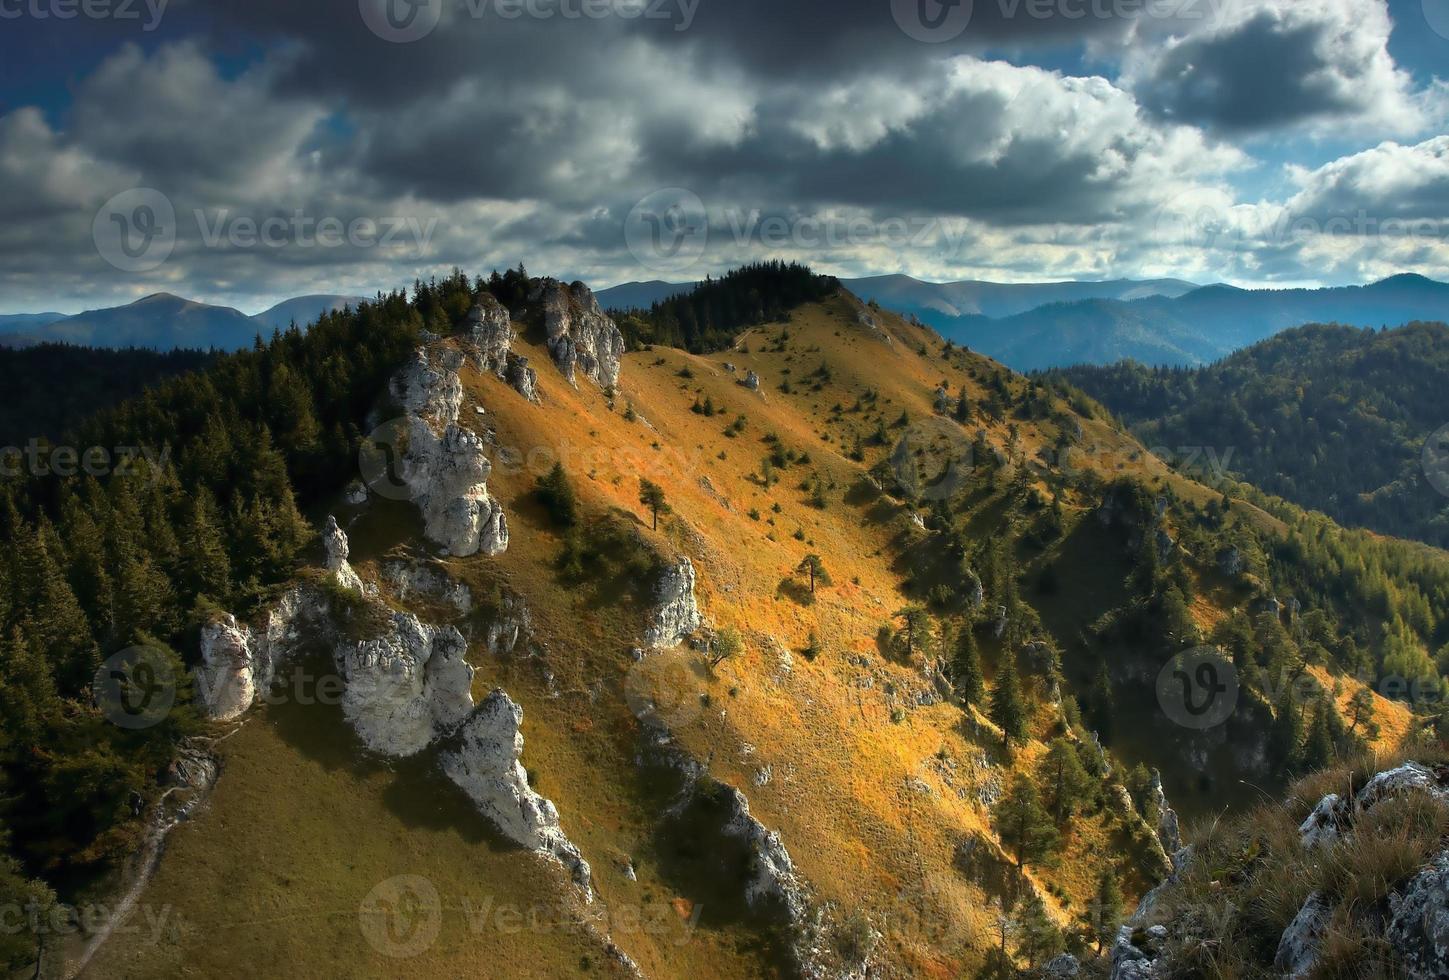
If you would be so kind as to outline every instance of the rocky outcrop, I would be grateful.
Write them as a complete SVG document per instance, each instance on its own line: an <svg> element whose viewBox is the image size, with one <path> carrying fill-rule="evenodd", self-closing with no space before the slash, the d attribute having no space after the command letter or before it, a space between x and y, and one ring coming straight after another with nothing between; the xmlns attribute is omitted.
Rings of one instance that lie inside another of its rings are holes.
<svg viewBox="0 0 1449 980"><path fill-rule="evenodd" d="M468 586L453 579L443 564L435 562L395 560L386 561L382 567L382 577L395 591L398 599L405 602L416 597L450 606L461 616L469 614L473 607L473 596Z"/></svg>
<svg viewBox="0 0 1449 980"><path fill-rule="evenodd" d="M468 339L475 364L480 371L492 374L508 383L527 399L534 402L539 401L536 372L528 366L528 358L513 354L512 345L516 337L509 312L492 294L485 291L480 293L468 315Z"/></svg>
<svg viewBox="0 0 1449 980"><path fill-rule="evenodd" d="M257 699L257 665L251 646L251 633L231 615L227 614L203 626L200 637L201 663L197 676L198 698L206 715L216 721L226 722L234 720L246 712Z"/></svg>
<svg viewBox="0 0 1449 980"><path fill-rule="evenodd" d="M1165 927L1157 925L1144 930L1134 930L1131 926L1125 925L1120 928L1112 950L1110 976L1111 980L1154 980L1161 975L1157 965L1168 933Z"/></svg>
<svg viewBox="0 0 1449 980"><path fill-rule="evenodd" d="M759 391L761 384L761 380L758 374L754 370L749 370L744 379L740 382L742 386L752 391Z"/></svg>
<svg viewBox="0 0 1449 980"><path fill-rule="evenodd" d="M471 692L473 669L465 660L466 642L456 628L425 626L411 613L393 613L384 629L376 635L338 649L338 666L346 685L342 701L344 714L368 749L396 759L417 754L442 735L455 729L467 718L473 707Z"/></svg>
<svg viewBox="0 0 1449 980"><path fill-rule="evenodd" d="M1157 834L1164 851L1170 858L1183 849L1178 816L1170 804L1163 788L1159 771L1155 769L1151 773L1152 778L1151 791L1156 810L1159 814Z"/></svg>
<svg viewBox="0 0 1449 980"><path fill-rule="evenodd" d="M412 362L393 379L392 393L408 413L400 423L395 448L400 452L400 475L410 500L419 506L424 520L426 536L454 556L465 557L480 553L494 557L507 549L509 532L502 506L490 496L486 483L492 468L481 436L457 424L463 395L453 354L419 349Z"/></svg>
<svg viewBox="0 0 1449 980"><path fill-rule="evenodd" d="M217 617L202 628L200 639L201 662L195 673L198 701L207 717L217 721L231 721L241 716L270 688L277 666L289 658L307 638L326 644L333 635L326 598L314 586L299 586L289 590L264 614L261 624L255 630L239 623L230 613Z"/></svg>
<svg viewBox="0 0 1449 980"><path fill-rule="evenodd" d="M492 373L501 379L505 377L508 365L508 359L515 336L509 312L492 294L485 291L479 293L467 317L468 333L476 365L480 371Z"/></svg>
<svg viewBox="0 0 1449 980"><path fill-rule="evenodd" d="M482 814L495 824L506 837L523 847L558 861L567 869L588 900L592 899L591 868L560 827L559 815L553 803L530 788L528 776L520 761L525 742L520 729L523 711L504 691L495 690L481 703L462 728L459 747L442 755L442 769L470 798Z"/></svg>
<svg viewBox="0 0 1449 980"><path fill-rule="evenodd" d="M646 647L658 650L676 647L702 626L703 618L698 608L695 595L696 576L692 561L683 555L677 562L665 568L656 587L656 606L644 637Z"/></svg>
<svg viewBox="0 0 1449 980"><path fill-rule="evenodd" d="M1392 917L1385 935L1389 945L1399 953L1407 976L1412 980L1427 980L1449 976L1449 851L1445 851L1415 876L1401 892L1390 897Z"/></svg>
<svg viewBox="0 0 1449 980"><path fill-rule="evenodd" d="M747 884L745 898L751 908L759 908L767 902L778 902L791 922L803 922L808 911L808 897L795 872L792 860L779 834L766 828L759 820L751 815L748 801L739 790L724 786L728 816L724 825L724 833L742 842L746 847L751 859L749 880Z"/></svg>
<svg viewBox="0 0 1449 980"><path fill-rule="evenodd" d="M363 583L348 561L350 550L348 537L338 524L334 516L329 515L323 534L323 540L326 553L326 568L332 575L335 582L344 589L360 592L365 592Z"/></svg>
<svg viewBox="0 0 1449 980"><path fill-rule="evenodd" d="M614 321L604 313L591 290L580 281L567 286L556 280L541 280L530 299L541 303L548 348L558 368L571 384L577 384L576 376L580 372L601 387L607 388L617 384L625 345L624 337Z"/></svg>
<svg viewBox="0 0 1449 980"><path fill-rule="evenodd" d="M520 645L527 646L532 630L531 613L523 597L505 591L500 598L497 609L487 628L485 642L490 653L496 656L504 656L514 653Z"/></svg>
<svg viewBox="0 0 1449 980"><path fill-rule="evenodd" d="M1319 959L1323 937L1332 909L1331 904L1323 894L1315 891L1308 896L1300 910L1282 935L1274 960L1274 969L1280 972L1284 980L1302 980L1311 974Z"/></svg>
<svg viewBox="0 0 1449 980"><path fill-rule="evenodd" d="M1411 760L1391 770L1378 773L1363 786L1350 802L1333 793L1322 798L1299 828L1303 847L1313 847L1332 843L1351 831L1353 823L1365 813L1386 799L1416 791L1422 792L1449 806L1449 767L1429 768Z"/></svg>

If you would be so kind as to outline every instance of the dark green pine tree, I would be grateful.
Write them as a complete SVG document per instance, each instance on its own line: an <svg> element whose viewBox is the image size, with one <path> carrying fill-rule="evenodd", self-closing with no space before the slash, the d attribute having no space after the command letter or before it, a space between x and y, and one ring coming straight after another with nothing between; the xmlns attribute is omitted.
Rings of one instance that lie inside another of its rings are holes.
<svg viewBox="0 0 1449 980"><path fill-rule="evenodd" d="M1304 771L1309 772L1321 770L1332 764L1336 756L1336 747L1331 716L1337 713L1325 696L1317 702L1303 747L1301 764Z"/></svg>
<svg viewBox="0 0 1449 980"><path fill-rule="evenodd" d="M1302 713L1295 704L1290 690L1286 690L1275 709L1275 714L1268 736L1268 751L1274 765L1288 771L1297 770L1300 764L1303 735Z"/></svg>
<svg viewBox="0 0 1449 980"><path fill-rule="evenodd" d="M1058 824L1062 824L1079 810L1091 790L1092 781L1081 761L1075 744L1061 737L1052 740L1040 772L1044 798Z"/></svg>
<svg viewBox="0 0 1449 980"><path fill-rule="evenodd" d="M1026 740L1029 714L1023 695L1013 653L1007 651L1002 658L990 699L989 718L1003 731L1003 746L1013 741L1021 742Z"/></svg>
<svg viewBox="0 0 1449 980"><path fill-rule="evenodd" d="M1087 696L1087 715L1089 724L1103 743L1109 743L1113 737L1114 698L1110 675L1105 659L1099 663Z"/></svg>
<svg viewBox="0 0 1449 980"><path fill-rule="evenodd" d="M1101 876L1091 910L1094 931L1098 942L1098 953L1102 952L1106 947L1114 942L1123 918L1123 898L1120 886L1112 870L1108 869Z"/></svg>
<svg viewBox="0 0 1449 980"><path fill-rule="evenodd" d="M1034 782L1024 774L1017 774L1007 794L993 807L993 817L997 833L1007 851L1013 855L1019 869L1027 863L1039 863L1052 853L1059 841L1058 833L1050 815L1044 807Z"/></svg>
<svg viewBox="0 0 1449 980"><path fill-rule="evenodd" d="M979 707L984 703L985 685L981 662L972 625L968 622L961 628L957 641L951 665L952 679L956 691L964 703Z"/></svg>
<svg viewBox="0 0 1449 980"><path fill-rule="evenodd" d="M49 658L64 689L78 690L89 681L100 660L88 619L53 553L57 539L48 521L42 518L39 527L27 534L23 543L19 566L19 596L25 597L15 605L23 617L22 626L29 642Z"/></svg>
<svg viewBox="0 0 1449 980"><path fill-rule="evenodd" d="M1017 923L1018 945L1018 955L1027 962L1028 967L1033 969L1065 950L1065 938L1048 913L1040 894L1034 889L1029 889L1019 907Z"/></svg>
<svg viewBox="0 0 1449 980"><path fill-rule="evenodd" d="M214 497L204 486L195 490L186 509L185 521L181 534L181 553L180 560L183 590L191 596L203 595L224 606L229 605L232 577L232 570L219 511Z"/></svg>

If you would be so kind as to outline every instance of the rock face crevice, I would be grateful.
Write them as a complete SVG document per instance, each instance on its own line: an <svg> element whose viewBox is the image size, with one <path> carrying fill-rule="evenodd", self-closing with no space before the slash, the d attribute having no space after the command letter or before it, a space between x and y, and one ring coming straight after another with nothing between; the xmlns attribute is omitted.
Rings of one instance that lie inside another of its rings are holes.
<svg viewBox="0 0 1449 980"><path fill-rule="evenodd" d="M468 795L475 805L506 837L528 850L540 853L564 866L588 901L593 897L590 866L563 831L555 805L530 788L528 776L520 760L525 743L521 731L523 711L503 690L494 690L473 712L461 729L458 746L442 754L443 772Z"/></svg>
<svg viewBox="0 0 1449 980"><path fill-rule="evenodd" d="M543 279L535 288L530 300L542 304L547 346L559 370L570 383L576 385L580 373L602 388L613 387L618 381L625 344L622 333L614 322L601 308L591 290L581 282L566 285L554 279Z"/></svg>
<svg viewBox="0 0 1449 980"><path fill-rule="evenodd" d="M507 550L509 536L508 524L501 505L491 496L486 485L492 469L482 436L458 424L463 392L457 372L461 357L449 350L418 349L412 362L394 377L390 391L407 413L399 424L400 475L410 500L421 509L427 537L455 556L498 555Z"/></svg>
<svg viewBox="0 0 1449 980"><path fill-rule="evenodd" d="M645 645L655 651L676 647L703 625L703 618L698 607L695 594L696 576L692 561L686 556L681 556L678 560L666 566L656 587L655 598L656 604L644 634Z"/></svg>

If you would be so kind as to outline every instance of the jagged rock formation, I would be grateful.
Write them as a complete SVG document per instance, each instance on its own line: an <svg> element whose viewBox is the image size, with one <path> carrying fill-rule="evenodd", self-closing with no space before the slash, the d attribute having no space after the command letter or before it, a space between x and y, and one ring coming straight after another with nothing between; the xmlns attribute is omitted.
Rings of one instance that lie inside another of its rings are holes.
<svg viewBox="0 0 1449 980"><path fill-rule="evenodd" d="M256 631L240 623L230 614L221 615L202 628L200 642L201 662L196 671L198 699L205 714L215 721L232 721L245 713L270 686L277 666L295 652L305 636L324 642L332 635L326 598L315 587L299 586L287 591L265 614L262 625Z"/></svg>
<svg viewBox="0 0 1449 980"><path fill-rule="evenodd" d="M465 584L455 581L448 573L444 565L434 562L391 560L383 564L381 572L383 580L395 590L398 599L405 602L414 597L419 597L451 606L461 616L466 615L473 609L473 599L471 591Z"/></svg>
<svg viewBox="0 0 1449 980"><path fill-rule="evenodd" d="M337 650L338 667L346 684L342 702L344 714L368 749L398 759L416 754L440 736L460 726L473 708L471 685L474 669L465 660L466 642L456 628L427 626L410 613L394 613L381 633Z"/></svg>
<svg viewBox="0 0 1449 980"><path fill-rule="evenodd" d="M346 534L337 523L335 516L329 515L327 525L323 533L323 540L326 553L326 567L340 587L353 591L365 592L363 583L348 561L350 553L350 544Z"/></svg>
<svg viewBox="0 0 1449 980"><path fill-rule="evenodd" d="M1413 791L1421 791L1449 806L1449 768L1434 770L1414 762L1407 762L1400 766L1377 774L1364 785L1350 803L1335 793L1322 798L1299 828L1303 846L1309 848L1332 843L1351 830L1353 823L1366 812L1386 799Z"/></svg>
<svg viewBox="0 0 1449 980"><path fill-rule="evenodd" d="M740 791L732 787L724 787L729 815L724 826L724 833L745 843L752 857L751 876L746 889L746 901L754 909L769 901L780 902L791 922L803 921L808 911L808 900L802 885L795 873L792 860L779 834L770 830L751 814L748 801Z"/></svg>
<svg viewBox="0 0 1449 980"><path fill-rule="evenodd" d="M761 381L759 376L754 370L749 370L742 382L742 386L752 391L758 391L761 385Z"/></svg>
<svg viewBox="0 0 1449 980"><path fill-rule="evenodd" d="M442 755L442 767L447 776L465 792L479 809L505 836L527 849L543 854L564 865L587 899L592 900L591 868L561 828L555 805L532 790L520 759L525 743L520 729L523 711L504 691L495 690L481 703L462 728L459 747Z"/></svg>
<svg viewBox="0 0 1449 980"><path fill-rule="evenodd" d="M601 387L607 388L617 384L625 345L623 335L613 320L604 313L591 290L580 281L567 286L557 280L543 279L529 299L542 303L547 345L560 371L571 384L576 384L576 373L581 372Z"/></svg>
<svg viewBox="0 0 1449 980"><path fill-rule="evenodd" d="M1390 897L1392 918L1384 935L1389 945L1398 951L1411 980L1425 980L1449 976L1449 851L1445 851L1412 879L1402 892Z"/></svg>
<svg viewBox="0 0 1449 980"><path fill-rule="evenodd" d="M518 392L531 401L538 401L536 372L528 366L528 359L513 353L511 349L515 336L509 311L489 292L480 292L468 316L469 338L475 362L479 370L490 373L512 385Z"/></svg>
<svg viewBox="0 0 1449 980"><path fill-rule="evenodd" d="M202 659L197 678L200 700L207 715L214 720L225 722L234 720L246 712L255 701L257 692L256 664L251 649L250 632L240 625L232 615L227 614L202 627L200 642Z"/></svg>
<svg viewBox="0 0 1449 980"><path fill-rule="evenodd" d="M1171 858L1183 849L1178 816L1169 803L1162 785L1160 772L1154 768L1152 772L1152 783L1151 790L1159 818L1157 832L1159 840L1166 854Z"/></svg>
<svg viewBox="0 0 1449 980"><path fill-rule="evenodd" d="M486 484L492 468L485 452L483 438L458 424L462 396L456 361L445 351L431 352L426 348L418 350L412 362L393 379L391 391L408 414L401 422L401 476L410 499L419 506L424 519L426 536L444 547L452 556L465 557L479 553L493 557L507 550L509 530L501 505L490 495Z"/></svg>
<svg viewBox="0 0 1449 980"><path fill-rule="evenodd" d="M485 642L490 653L496 656L512 655L521 643L526 645L532 630L532 619L530 610L522 597L506 591L501 597L496 612L486 631Z"/></svg>
<svg viewBox="0 0 1449 980"><path fill-rule="evenodd" d="M703 622L695 597L696 576L692 561L683 555L677 562L665 568L656 587L656 607L651 620L645 631L645 646L657 650L667 649L679 645L686 638L700 628Z"/></svg>
<svg viewBox="0 0 1449 980"><path fill-rule="evenodd" d="M1274 969L1280 971L1285 980L1300 980L1310 975L1318 961L1322 938L1332 910L1331 904L1321 892L1312 892L1300 910L1282 935L1274 960Z"/></svg>

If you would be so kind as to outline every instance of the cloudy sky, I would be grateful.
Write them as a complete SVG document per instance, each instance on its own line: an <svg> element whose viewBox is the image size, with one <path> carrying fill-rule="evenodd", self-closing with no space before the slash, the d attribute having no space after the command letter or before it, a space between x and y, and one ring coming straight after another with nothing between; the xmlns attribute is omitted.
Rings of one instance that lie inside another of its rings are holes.
<svg viewBox="0 0 1449 980"><path fill-rule="evenodd" d="M1409 270L1449 280L1449 73L1449 0L955 0L532 0L0 0L0 312L79 311L165 290L254 312L283 297L312 292L370 293L459 265L473 273L524 262L530 270L605 286L634 279L689 280L757 256L795 257L840 276L903 272L923 278L1027 281L1168 276L1251 285L1354 284Z"/></svg>

